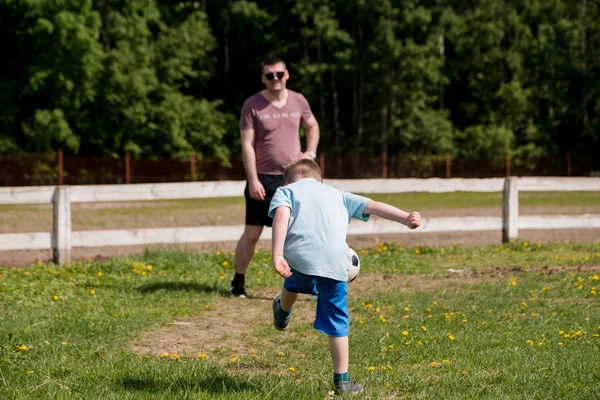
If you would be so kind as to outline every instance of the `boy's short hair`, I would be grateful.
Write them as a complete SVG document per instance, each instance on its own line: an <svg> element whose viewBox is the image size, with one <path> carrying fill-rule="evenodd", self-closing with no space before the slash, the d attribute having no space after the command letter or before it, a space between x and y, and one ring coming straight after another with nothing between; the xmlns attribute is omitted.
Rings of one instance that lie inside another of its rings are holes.
<svg viewBox="0 0 600 400"><path fill-rule="evenodd" d="M286 166L284 173L284 184L292 183L300 179L305 178L313 178L320 182L322 181L321 171L319 166L314 160L306 158L302 158L291 162Z"/></svg>
<svg viewBox="0 0 600 400"><path fill-rule="evenodd" d="M272 66L281 63L283 64L285 68L287 68L285 62L282 58L275 56L266 59L261 62L261 67L260 65L261 71L261 75L264 71L264 67L267 66Z"/></svg>

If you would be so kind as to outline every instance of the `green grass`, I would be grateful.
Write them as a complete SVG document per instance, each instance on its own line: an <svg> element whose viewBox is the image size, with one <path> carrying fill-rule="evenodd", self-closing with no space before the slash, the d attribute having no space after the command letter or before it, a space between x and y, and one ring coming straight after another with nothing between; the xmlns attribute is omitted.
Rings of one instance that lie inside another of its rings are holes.
<svg viewBox="0 0 600 400"><path fill-rule="evenodd" d="M597 398L600 394L600 300L596 293L599 288L600 244L544 244L517 242L501 246L402 247L391 244L361 251L362 273L350 287L351 337L351 376L368 388L364 398L508 398L512 399ZM261 305L261 300L233 300L222 296L232 274L233 256L229 253L195 255L173 252L148 253L139 259L57 266L48 264L16 269L0 268L0 398L205 399L324 399L331 388L331 365L324 336L314 331L309 323L292 323L289 333L283 334L270 327L270 315L248 327L256 352L255 357L227 352L227 342L204 358L184 355L158 357L132 353L127 346L146 332L156 330L176 319L189 316L231 318L221 307L226 303L240 306L240 311ZM274 294L282 282L272 271L269 254L261 251L254 259L247 278L249 287ZM388 285L365 286L366 282L380 276ZM449 274L447 268L464 269L463 275Z"/></svg>
<svg viewBox="0 0 600 400"><path fill-rule="evenodd" d="M416 192L416 193L362 194L375 200L382 201L407 209L480 208L502 206L502 193L498 192L487 193L471 192L429 193ZM223 198L211 198L137 202L142 204L138 206L124 208L117 206L109 208L90 210L85 212L104 216L127 213L132 214L149 214L175 212L201 208L216 209L225 206L243 206L244 202L243 197L225 197ZM578 206L583 207L600 205L600 192L520 192L520 206ZM47 208L47 206L31 205L0 205L0 213L32 212L41 208Z"/></svg>

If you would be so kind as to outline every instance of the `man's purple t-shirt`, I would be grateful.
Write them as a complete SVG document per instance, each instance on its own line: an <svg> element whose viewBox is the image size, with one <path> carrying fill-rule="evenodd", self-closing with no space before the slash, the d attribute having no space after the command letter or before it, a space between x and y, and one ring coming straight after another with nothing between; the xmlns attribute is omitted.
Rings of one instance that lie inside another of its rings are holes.
<svg viewBox="0 0 600 400"><path fill-rule="evenodd" d="M272 105L260 92L248 98L244 103L240 119L240 130L254 129L255 135L254 147L256 154L256 161L257 173L264 174L278 175L283 174L286 165L294 158L299 156L301 152L299 129L301 121L307 122L313 115L306 99L302 94L287 89L288 97L286 105L280 109Z"/></svg>

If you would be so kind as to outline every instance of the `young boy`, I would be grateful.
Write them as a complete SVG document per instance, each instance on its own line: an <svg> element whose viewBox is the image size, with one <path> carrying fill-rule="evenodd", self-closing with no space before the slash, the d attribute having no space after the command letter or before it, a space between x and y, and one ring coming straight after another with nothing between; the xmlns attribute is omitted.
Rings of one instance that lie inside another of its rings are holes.
<svg viewBox="0 0 600 400"><path fill-rule="evenodd" d="M408 213L389 205L343 191L323 184L319 167L312 159L300 159L287 166L284 173L284 186L277 190L270 204L269 215L273 218L272 245L273 264L277 273L285 278L283 288L273 301L274 325L277 330L286 330L289 326L293 307L300 293L311 294L313 281L317 281L318 295L314 329L329 335L329 346L334 368L334 383L337 394L363 392L363 386L352 381L348 376L349 351L348 346L349 320L347 304L347 281L350 262L346 240L348 225L352 217L365 221L373 214L405 225L414 230L421 224L419 212Z"/></svg>

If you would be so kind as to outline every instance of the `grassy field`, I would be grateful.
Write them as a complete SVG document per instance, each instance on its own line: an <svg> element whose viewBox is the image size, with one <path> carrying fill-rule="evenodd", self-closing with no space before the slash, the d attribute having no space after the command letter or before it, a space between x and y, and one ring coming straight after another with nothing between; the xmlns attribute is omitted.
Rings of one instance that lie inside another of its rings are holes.
<svg viewBox="0 0 600 400"><path fill-rule="evenodd" d="M240 224L244 219L244 199L240 197L195 199L164 201L108 203L78 203L72 205L72 222L74 230L162 227L175 226L189 226L191 222L202 225ZM483 193L455 192L453 193L407 193L385 194L364 194L374 199L386 202L406 210L420 210L425 216L430 211L467 215L474 212L500 213L502 208L502 193ZM600 192L520 192L520 214L569 214L600 213ZM52 209L49 205L26 205L12 206L0 205L0 233L52 231Z"/></svg>
<svg viewBox="0 0 600 400"><path fill-rule="evenodd" d="M148 253L142 258L59 266L46 264L20 269L0 268L0 398L177 399L326 399L332 387L332 372L325 337L312 329L310 319L315 302L299 303L289 331L281 333L273 329L270 302L282 282L272 271L269 254L261 251L255 257L247 279L254 299L230 299L223 294L232 274L233 255L221 252L198 255L168 252ZM365 399L410 398L529 399L568 398L587 399L600 398L600 298L600 244L549 244L517 242L501 246L469 247L400 247L390 244L361 251L362 272L350 288L351 340L351 376L366 387ZM134 346L175 321L222 324L254 314L244 328L245 341L240 343L234 331L201 337L208 345L181 354L170 350L168 344L156 342L148 352L133 351Z"/></svg>

